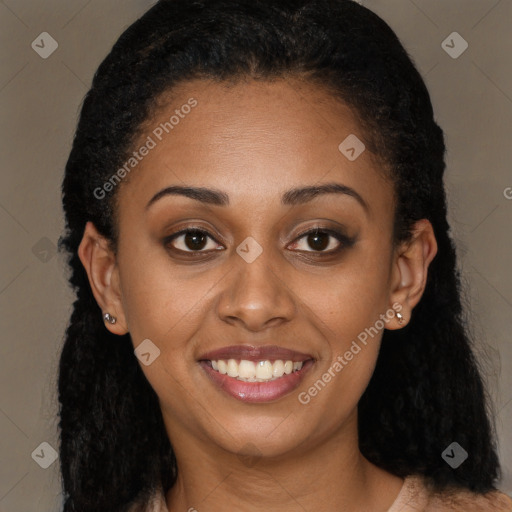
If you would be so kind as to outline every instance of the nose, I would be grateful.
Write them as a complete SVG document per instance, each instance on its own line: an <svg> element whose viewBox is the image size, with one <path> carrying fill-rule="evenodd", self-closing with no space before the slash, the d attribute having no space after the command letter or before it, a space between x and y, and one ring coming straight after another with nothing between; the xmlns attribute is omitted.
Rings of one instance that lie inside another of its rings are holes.
<svg viewBox="0 0 512 512"><path fill-rule="evenodd" d="M245 329L255 332L290 321L296 313L296 307L292 290L286 285L285 274L272 267L264 251L255 261L248 263L237 255L233 256L240 259L234 263L235 270L227 275L227 284L221 295L217 304L218 315L223 321L234 325L241 324Z"/></svg>

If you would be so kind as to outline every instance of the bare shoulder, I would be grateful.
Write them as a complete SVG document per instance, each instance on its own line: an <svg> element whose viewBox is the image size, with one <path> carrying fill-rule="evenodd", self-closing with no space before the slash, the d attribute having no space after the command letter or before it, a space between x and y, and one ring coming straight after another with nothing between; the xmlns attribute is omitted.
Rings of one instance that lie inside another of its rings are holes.
<svg viewBox="0 0 512 512"><path fill-rule="evenodd" d="M458 490L431 495L426 512L485 512L512 512L512 499L505 494L499 491L492 491L485 494L477 494L467 490Z"/></svg>

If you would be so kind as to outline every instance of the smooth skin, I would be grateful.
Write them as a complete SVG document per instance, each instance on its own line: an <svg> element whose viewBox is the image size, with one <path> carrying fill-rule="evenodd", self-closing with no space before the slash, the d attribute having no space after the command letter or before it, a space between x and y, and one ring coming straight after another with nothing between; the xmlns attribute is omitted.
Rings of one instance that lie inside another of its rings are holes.
<svg viewBox="0 0 512 512"><path fill-rule="evenodd" d="M438 250L432 226L426 219L417 222L411 242L393 248L391 237L395 204L392 183L385 178L383 165L368 149L351 162L337 148L350 133L366 140L355 113L315 85L292 78L272 82L246 81L228 85L199 79L184 83L165 97L147 124L140 143L192 97L198 104L142 160L118 189L119 242L115 252L89 221L78 251L99 307L117 318L117 323L105 327L116 334L130 333L134 348L148 338L162 351L152 364L140 366L158 396L166 428L178 461L178 481L166 496L168 510L226 511L388 511L404 481L372 464L358 451L357 406L376 365L382 330L305 406L298 401L298 394L309 389L350 347L352 341L397 302L402 305L403 325L393 316L384 328L397 329L406 325L425 288L428 267ZM316 361L297 390L271 403L248 404L233 398L213 385L198 362L202 354L226 345L278 345L312 355ZM283 205L280 198L291 189L334 182L354 189L365 202L366 208L351 194L321 193L299 204ZM183 195L167 194L146 207L155 194L169 186L203 187L224 193L230 204L208 204ZM249 236L264 250L252 263L246 262L235 250ZM317 227L339 231L355 242L342 243L326 233L315 239L302 233ZM199 228L211 234L203 239L183 235L167 238L185 228Z"/></svg>

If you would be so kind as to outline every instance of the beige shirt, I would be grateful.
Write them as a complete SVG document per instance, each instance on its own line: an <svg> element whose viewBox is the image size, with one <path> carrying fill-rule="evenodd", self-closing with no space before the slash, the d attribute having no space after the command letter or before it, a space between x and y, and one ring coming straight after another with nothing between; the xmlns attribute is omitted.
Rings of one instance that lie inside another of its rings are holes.
<svg viewBox="0 0 512 512"><path fill-rule="evenodd" d="M400 492L388 512L512 512L512 498L498 491L494 491L483 495L478 495L466 490L462 490L452 493L433 494L426 489L422 476L408 476L405 480ZM170 512L167 508L164 495L162 493L155 496L153 501L148 505L147 512Z"/></svg>

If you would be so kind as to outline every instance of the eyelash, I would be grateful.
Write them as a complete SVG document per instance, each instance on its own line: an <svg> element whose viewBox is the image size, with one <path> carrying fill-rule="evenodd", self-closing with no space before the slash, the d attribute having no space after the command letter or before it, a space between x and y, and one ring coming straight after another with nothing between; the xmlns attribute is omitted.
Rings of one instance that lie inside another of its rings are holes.
<svg viewBox="0 0 512 512"><path fill-rule="evenodd" d="M315 255L333 255L351 247L355 243L355 238L349 237L342 233L328 228L315 227L299 234L292 243L296 243L300 240L308 235L315 234L326 234L336 239L341 244L338 248L327 251L317 251L313 250L307 251L298 251L301 252L311 253ZM215 242L220 243L207 231L200 228L189 227L170 235L164 239L164 243L165 247L170 246L173 241L179 237L186 234L193 233L207 236L209 238ZM186 251L172 247L173 250L193 256L211 253L216 251L216 249L207 251L201 250L196 251L188 250Z"/></svg>

